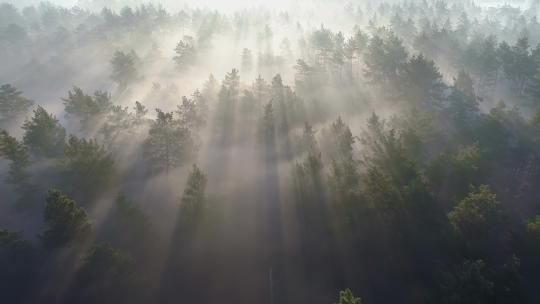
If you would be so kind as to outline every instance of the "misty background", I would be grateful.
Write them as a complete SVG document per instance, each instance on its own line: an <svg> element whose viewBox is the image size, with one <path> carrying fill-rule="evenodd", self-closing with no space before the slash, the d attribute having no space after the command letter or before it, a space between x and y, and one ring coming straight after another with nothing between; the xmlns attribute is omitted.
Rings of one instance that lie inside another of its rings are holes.
<svg viewBox="0 0 540 304"><path fill-rule="evenodd" d="M539 1L393 1L389 0L349 1L110 1L90 0L46 2L23 0L0 3L0 268L0 289L11 303L104 303L115 302L168 303L178 302L331 303L379 303L534 303L540 299L535 287L539 281L540 193L537 186L540 179L540 45Z"/></svg>

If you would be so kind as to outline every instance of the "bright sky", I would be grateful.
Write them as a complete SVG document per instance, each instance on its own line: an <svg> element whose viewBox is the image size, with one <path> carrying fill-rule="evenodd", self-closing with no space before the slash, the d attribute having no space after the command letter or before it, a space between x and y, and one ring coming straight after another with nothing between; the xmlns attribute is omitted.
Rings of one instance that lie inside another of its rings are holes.
<svg viewBox="0 0 540 304"><path fill-rule="evenodd" d="M191 6L206 7L225 11L229 10L233 10L245 7L250 7L263 5L267 7L278 8L288 8L293 3L298 2L298 0L226 0L160 0L48 0L52 3L70 7L80 4L89 3L93 3L97 6L123 5L128 4L132 6L152 2L150 3L160 4L170 9L180 9L186 4ZM31 5L37 5L44 0L0 0L0 2L8 2L20 7Z"/></svg>

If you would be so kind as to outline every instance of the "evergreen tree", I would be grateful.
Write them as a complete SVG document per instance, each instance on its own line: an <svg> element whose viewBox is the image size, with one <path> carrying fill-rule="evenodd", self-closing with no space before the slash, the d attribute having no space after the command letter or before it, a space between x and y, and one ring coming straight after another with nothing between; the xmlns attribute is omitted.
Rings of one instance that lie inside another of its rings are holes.
<svg viewBox="0 0 540 304"><path fill-rule="evenodd" d="M185 220L193 223L199 221L206 207L206 191L207 179L204 173L194 164L192 170L189 175L187 182L181 201L181 215Z"/></svg>
<svg viewBox="0 0 540 304"><path fill-rule="evenodd" d="M100 118L103 118L112 108L111 96L106 92L100 91L96 91L93 96L87 95L79 87L75 87L68 92L68 97L63 99L65 108L66 116L69 118L74 118L79 120L82 128L89 128L94 123L98 122Z"/></svg>
<svg viewBox="0 0 540 304"><path fill-rule="evenodd" d="M22 92L18 90L14 87L9 84L5 84L0 87L0 126L4 124L25 114L34 103L33 101L26 98L22 96Z"/></svg>
<svg viewBox="0 0 540 304"><path fill-rule="evenodd" d="M476 95L474 89L474 83L472 79L469 75L469 74L464 71L466 70L460 70L459 74L458 74L457 78L454 79L454 87L458 90L462 92L465 96L466 97L471 100L475 100L476 99Z"/></svg>
<svg viewBox="0 0 540 304"><path fill-rule="evenodd" d="M442 300L443 303L454 304L475 304L492 303L494 299L494 282L488 278L488 270L484 261L482 260L465 260L459 269L456 270L454 274L447 277L447 283L442 286L443 293Z"/></svg>
<svg viewBox="0 0 540 304"><path fill-rule="evenodd" d="M95 195L112 186L116 173L115 163L112 155L101 145L95 140L82 139L71 135L67 143L64 153L65 157L60 162L60 169L64 176L66 182L71 190L79 189L78 192L86 196Z"/></svg>
<svg viewBox="0 0 540 304"><path fill-rule="evenodd" d="M21 143L15 138L9 135L7 131L0 129L0 156L7 159L11 161L9 168L8 175L8 182L17 185L22 186L26 184L28 177L26 170L30 163L29 158L28 147Z"/></svg>
<svg viewBox="0 0 540 304"><path fill-rule="evenodd" d="M482 257L489 255L490 248L495 248L502 228L504 229L503 214L496 199L496 195L492 192L488 186L482 185L477 189L473 189L466 198L463 199L448 215L449 220L457 234L461 237L467 247L467 249L473 256Z"/></svg>
<svg viewBox="0 0 540 304"><path fill-rule="evenodd" d="M127 54L121 51L116 51L113 58L111 62L112 68L112 74L111 76L112 80L116 82L121 90L125 89L130 83L137 79L138 75L137 68L137 63L139 60L137 55L133 50Z"/></svg>
<svg viewBox="0 0 540 304"><path fill-rule="evenodd" d="M190 131L173 118L173 114L164 112L157 108L157 118L152 124L149 131L148 136L144 144L144 154L148 165L153 173L158 173L162 171L169 173L170 170L183 164L186 160L190 158L194 149Z"/></svg>
<svg viewBox="0 0 540 304"><path fill-rule="evenodd" d="M116 303L130 299L136 303L142 302L143 291L140 284L141 282L135 269L135 261L129 256L107 245L95 245L83 259L81 267L74 276L74 281L68 297L71 301L79 303Z"/></svg>
<svg viewBox="0 0 540 304"><path fill-rule="evenodd" d="M197 102L193 99L189 99L183 95L181 105L178 105L176 113L178 117L178 121L181 126L188 130L195 132L201 129L206 123L206 119L203 112L204 110L204 106ZM198 98L198 95L194 96ZM201 105L203 109L200 108ZM201 99L198 100L201 102Z"/></svg>
<svg viewBox="0 0 540 304"><path fill-rule="evenodd" d="M39 106L34 112L34 116L29 120L24 123L23 128L25 132L23 140L25 145L29 147L30 152L35 155L41 157L58 157L62 155L64 151L66 132L64 128L54 116L49 114L43 107Z"/></svg>
<svg viewBox="0 0 540 304"><path fill-rule="evenodd" d="M93 224L88 218L87 214L84 208L77 206L76 202L69 198L58 190L50 190L47 195L45 211L44 212L44 220L48 228L40 237L44 247L50 249L54 249L75 243L81 242L87 239L91 233L93 228Z"/></svg>
<svg viewBox="0 0 540 304"><path fill-rule="evenodd" d="M190 36L184 36L182 40L178 43L175 49L176 56L174 58L176 65L179 70L183 70L191 66L195 62L196 58L196 52L197 52L196 48L195 39Z"/></svg>
<svg viewBox="0 0 540 304"><path fill-rule="evenodd" d="M444 88L444 85L442 81L442 76L432 60L428 60L422 55L412 57L404 68L404 83L405 87L404 89L407 99L412 102L422 104L438 102L442 97L442 92Z"/></svg>

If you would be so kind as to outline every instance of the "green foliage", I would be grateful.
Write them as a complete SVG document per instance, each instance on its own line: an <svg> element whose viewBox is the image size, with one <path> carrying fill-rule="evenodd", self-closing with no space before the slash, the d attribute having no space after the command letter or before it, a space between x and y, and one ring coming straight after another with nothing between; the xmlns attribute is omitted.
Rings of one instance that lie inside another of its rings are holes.
<svg viewBox="0 0 540 304"><path fill-rule="evenodd" d="M227 143L231 138L236 117L236 112L238 104L240 89L240 79L239 72L236 68L227 73L218 94L218 99L215 110L215 127L217 132L221 133L223 143Z"/></svg>
<svg viewBox="0 0 540 304"><path fill-rule="evenodd" d="M540 215L537 215L536 217L526 223L526 228L528 232L538 235L540 238Z"/></svg>
<svg viewBox="0 0 540 304"><path fill-rule="evenodd" d="M350 289L346 289L341 291L340 290L339 300L337 304L362 304L362 302L361 298L356 298Z"/></svg>
<svg viewBox="0 0 540 304"><path fill-rule="evenodd" d="M7 131L0 129L0 156L1 156L11 161L9 168L8 177L8 182L17 185L23 185L27 181L28 177L26 170L30 163L28 151L28 147L21 143L15 138L9 135Z"/></svg>
<svg viewBox="0 0 540 304"><path fill-rule="evenodd" d="M365 158L364 163L373 166L381 168L385 171L387 175L400 185L404 185L417 176L417 169L415 165L411 160L407 158L407 152L403 146L402 139L394 129L386 130L386 122L373 113L368 122L367 129L363 132L361 140L362 144L366 147Z"/></svg>
<svg viewBox="0 0 540 304"><path fill-rule="evenodd" d="M472 189L468 196L456 205L452 211L448 213L449 220L454 230L461 238L465 245L466 253L476 257L483 257L489 254L490 248L495 247L499 239L500 233L505 227L503 214L496 199L496 195L492 193L489 187L485 185L482 185L476 189Z"/></svg>
<svg viewBox="0 0 540 304"><path fill-rule="evenodd" d="M111 96L106 92L100 91L96 91L93 96L86 95L81 88L75 87L68 92L68 97L63 99L65 108L66 115L79 120L82 128L86 128L90 127L92 123L96 123L99 119L104 117L111 109L113 105L110 100Z"/></svg>
<svg viewBox="0 0 540 304"><path fill-rule="evenodd" d="M320 200L322 195L324 186L322 172L323 174L323 164L321 154L315 150L310 150L302 163L296 163L293 174L296 197L299 202L303 203L307 203Z"/></svg>
<svg viewBox="0 0 540 304"><path fill-rule="evenodd" d="M93 228L93 224L88 218L87 214L84 208L77 206L76 202L66 196L59 190L50 190L47 195L45 211L44 212L44 220L48 228L40 237L44 247L50 249L56 249L86 240L90 235Z"/></svg>
<svg viewBox="0 0 540 304"><path fill-rule="evenodd" d="M199 95L194 95L200 99L198 100L193 99L189 99L183 95L181 105L177 106L177 110L176 113L178 117L179 123L184 127L189 130L197 131L204 127L206 123L205 110L205 105L201 104L202 100Z"/></svg>
<svg viewBox="0 0 540 304"><path fill-rule="evenodd" d="M144 155L148 165L153 173L158 173L164 171L168 173L173 168L180 166L192 156L192 153L195 149L191 135L190 130L173 118L173 113L167 113L157 109L157 118L152 124L149 130L148 137L144 143Z"/></svg>
<svg viewBox="0 0 540 304"><path fill-rule="evenodd" d="M506 76L512 83L516 93L519 95L523 94L528 84L534 77L537 71L538 64L529 49L529 40L527 36L521 36L512 47L507 47L501 46L500 51L503 64L503 69Z"/></svg>
<svg viewBox="0 0 540 304"><path fill-rule="evenodd" d="M457 151L453 154L449 154L448 151L443 151L428 165L426 174L429 179L429 183L434 187L434 190L439 191L446 189L447 192L451 192L454 198L461 198L467 195L471 185L478 185L484 175L485 167L485 159L481 153L479 144L477 143L467 146L459 146Z"/></svg>
<svg viewBox="0 0 540 304"><path fill-rule="evenodd" d="M127 200L122 194L116 199L116 208L118 219L121 221L128 223L136 229L132 229L136 231L143 232L149 225L148 219L147 217L138 206L134 205L131 201Z"/></svg>
<svg viewBox="0 0 540 304"><path fill-rule="evenodd" d="M182 217L186 219L191 222L197 222L203 214L206 207L206 193L207 178L205 174L194 164L191 172L190 172L183 195L181 199L181 211Z"/></svg>
<svg viewBox="0 0 540 304"><path fill-rule="evenodd" d="M87 195L94 195L110 186L116 176L115 162L111 154L101 145L95 140L82 139L71 135L64 150L65 157L60 161L60 170L65 175L66 181L73 188L83 187L84 191Z"/></svg>
<svg viewBox="0 0 540 304"><path fill-rule="evenodd" d="M339 161L343 160L348 161L353 159L353 146L356 142L356 138L354 138L350 129L343 121L340 116L338 119L332 123L329 130L323 131L323 137L324 150L328 156L332 159Z"/></svg>
<svg viewBox="0 0 540 304"><path fill-rule="evenodd" d="M358 162L353 155L353 146L356 140L352 135L350 129L343 121L340 116L330 127L329 130L324 130L322 140L323 151L331 160L331 169L329 179L330 194L335 203L348 205L357 201L359 195L360 175L358 172Z"/></svg>
<svg viewBox="0 0 540 304"><path fill-rule="evenodd" d="M303 60L299 59L294 67L296 71L295 76L295 88L297 93L303 96L309 97L314 96L319 92L321 88L327 80L326 75L322 69L316 66L312 66L307 63Z"/></svg>
<svg viewBox="0 0 540 304"><path fill-rule="evenodd" d="M457 232L463 235L478 236L484 236L501 221L501 212L498 206L499 204L496 199L496 195L492 193L489 187L485 185L481 185L478 189L475 189L452 210L448 216L450 221Z"/></svg>
<svg viewBox="0 0 540 304"><path fill-rule="evenodd" d="M447 282L443 287L443 294L442 299L443 303L454 304L474 304L493 303L494 289L494 282L489 279L488 270L484 261L480 260L473 261L467 260L463 262L460 268L456 270L454 274L447 277Z"/></svg>
<svg viewBox="0 0 540 304"><path fill-rule="evenodd" d="M219 99L231 103L233 103L237 101L239 95L240 85L240 79L239 72L237 69L233 69L227 73L223 81L221 89L219 93Z"/></svg>
<svg viewBox="0 0 540 304"><path fill-rule="evenodd" d="M72 289L71 299L78 303L115 303L131 298L136 303L143 300L137 297L143 293L139 286L140 280L135 270L133 259L127 255L118 251L107 245L96 245L90 251L87 256L83 259L83 263L76 275Z"/></svg>
<svg viewBox="0 0 540 304"><path fill-rule="evenodd" d="M58 252L36 250L18 234L0 230L0 294L4 302L126 303L133 302L258 302L270 289L273 302L316 302L329 297L328 290L349 281L379 303L540 303L536 287L540 271L540 220L538 216L539 132L540 61L540 47L529 46L539 40L540 25L535 17L540 1L530 1L530 8L485 8L468 1L409 1L404 4L375 1L341 4L336 0L330 7L339 24L357 24L349 35L311 24L328 15L321 3L306 20L286 11L240 10L230 15L210 9L185 9L171 16L161 6L147 5L103 10L67 9L47 3L19 11L15 6L0 3L0 51L6 64L0 68L24 87L32 85L32 93L48 100L67 78L106 87L99 63L81 75L75 65L92 65L96 54L114 54L109 67L119 103L137 97L147 104L172 105L201 67L214 64L215 54L232 55L244 74L276 75L269 84L260 75L252 83L240 81L240 71L232 69L220 84L211 74L202 91L181 99L177 108L148 119L145 105L137 101L134 108L112 104L111 95L101 91L88 95L75 86L64 100L65 112L72 137L65 143L66 132L55 117L39 106L23 125L24 136L21 141L13 123L21 120L33 104L11 85L0 86L0 121L10 133L0 130L0 166L10 185L0 185L2 220L12 227L36 224L34 218L19 219L10 213L10 200L34 202L24 199L55 183L69 194L50 191L45 212L46 232L40 237L45 248L58 248ZM146 177L140 165L155 174L170 172L196 159L199 146L205 148L203 157L219 185L212 190L202 169L193 166L178 205L168 201L171 193L163 181L174 183L174 176ZM187 35L176 46L173 61L184 81L180 84L153 84L149 95L143 93L151 80L166 82L170 66L157 47L163 35L176 35L179 29ZM91 246L89 216L69 198L98 211L100 225L95 238L112 246L95 246L81 262L78 255ZM340 292L339 303L362 303L349 289ZM134 202L121 196L105 207L112 191L129 191ZM116 47L133 48L146 54L139 60L134 52L115 52ZM152 212L145 214L138 202L150 198L161 201L143 205ZM489 109L502 93L512 107L501 104ZM286 83L291 69L295 62L294 89ZM210 206L209 191L225 204ZM172 205L179 207L169 220L164 215ZM178 225L171 235L165 235L167 223ZM288 166L292 166L292 179L283 178ZM249 286L249 293L238 292L238 286ZM269 278L254 278L269 269ZM359 121L368 114L367 124L359 127ZM289 136L295 136L294 149L290 149ZM150 221L159 220L156 231ZM147 290L153 298L141 297ZM369 114L375 108L381 115Z"/></svg>
<svg viewBox="0 0 540 304"><path fill-rule="evenodd" d="M194 38L190 36L184 36L182 40L178 43L175 49L176 56L174 58L176 65L179 70L183 70L191 66L195 62L197 53L197 48L196 43Z"/></svg>
<svg viewBox="0 0 540 304"><path fill-rule="evenodd" d="M119 86L121 90L122 89L126 88L130 83L137 79L138 75L137 68L137 63L139 60L137 54L133 50L127 54L121 51L116 51L112 60L111 63L113 69L111 77Z"/></svg>
<svg viewBox="0 0 540 304"><path fill-rule="evenodd" d="M22 96L22 92L17 89L9 84L5 84L0 87L0 125L4 124L25 114L34 103L33 101L26 98Z"/></svg>
<svg viewBox="0 0 540 304"><path fill-rule="evenodd" d="M445 101L445 106L440 114L442 116L451 123L452 129L445 131L454 131L456 135L452 134L456 141L463 142L471 142L476 138L474 138L479 120L480 112L477 101L466 96L460 91L454 88L453 88Z"/></svg>
<svg viewBox="0 0 540 304"><path fill-rule="evenodd" d="M458 74L457 78L454 79L454 87L458 90L462 92L466 97L472 100L476 99L476 95L474 89L474 82L473 80L465 70L461 70Z"/></svg>
<svg viewBox="0 0 540 304"><path fill-rule="evenodd" d="M306 152L318 152L319 150L317 141L315 137L316 131L314 131L312 125L311 125L307 122L305 122L301 138L300 139L298 148L299 152L303 153Z"/></svg>
<svg viewBox="0 0 540 304"><path fill-rule="evenodd" d="M106 120L102 126L99 131L102 135L105 143L111 144L115 142L115 140L125 132L129 134L131 132L136 128L138 122L136 117L129 112L128 107L114 106L111 109L111 110L107 116Z"/></svg>
<svg viewBox="0 0 540 304"><path fill-rule="evenodd" d="M85 257L80 275L84 277L84 279L90 280L96 283L102 280L103 285L105 286L109 285L119 278L123 278L125 275L129 276L133 274L133 270L131 269L133 262L129 257L115 250L109 246L103 245L97 245L90 251L89 255Z"/></svg>
<svg viewBox="0 0 540 304"><path fill-rule="evenodd" d="M31 153L40 157L58 157L62 155L64 151L66 132L64 128L55 117L39 105L38 108L34 111L34 115L31 120L26 121L22 127L25 131L23 140L25 145L29 147Z"/></svg>
<svg viewBox="0 0 540 304"><path fill-rule="evenodd" d="M405 88L403 90L405 93L405 98L413 103L422 105L439 101L442 97L442 92L445 87L442 81L442 75L433 61L426 58L422 55L414 55L407 63L404 67L404 73L402 77L404 77Z"/></svg>
<svg viewBox="0 0 540 304"><path fill-rule="evenodd" d="M4 262L7 260L6 255L13 255L13 258L17 256L16 252L20 250L25 250L30 248L30 244L22 238L19 234L10 232L4 229L0 229L0 257L2 257L0 261Z"/></svg>
<svg viewBox="0 0 540 304"><path fill-rule="evenodd" d="M407 61L408 54L401 39L392 32L385 29L380 29L383 31L382 36L374 35L370 40L367 48L364 54L364 59L366 66L364 73L367 78L374 83L381 85L388 85L385 89L390 92L393 88L391 86L396 84L400 71L402 71Z"/></svg>
<svg viewBox="0 0 540 304"><path fill-rule="evenodd" d="M430 112L414 107L411 110L399 116L393 117L390 126L397 131L399 137L408 159L421 163L425 162L426 153L430 143L436 138L437 132L432 115Z"/></svg>
<svg viewBox="0 0 540 304"><path fill-rule="evenodd" d="M148 247L155 246L159 243L157 239L149 217L142 209L140 205L135 203L127 198L121 193L115 201L109 216L102 225L101 232L110 245L121 250L130 253L136 259L147 259L154 255L155 251L148 251Z"/></svg>

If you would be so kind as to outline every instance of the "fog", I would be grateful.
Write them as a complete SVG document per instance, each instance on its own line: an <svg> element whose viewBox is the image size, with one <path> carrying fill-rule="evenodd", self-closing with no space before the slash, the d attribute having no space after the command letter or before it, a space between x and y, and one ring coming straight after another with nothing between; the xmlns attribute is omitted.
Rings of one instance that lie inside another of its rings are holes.
<svg viewBox="0 0 540 304"><path fill-rule="evenodd" d="M540 190L540 24L537 19L540 1L434 1L367 0L185 1L20 0L0 2L0 302L15 303L396 303L537 303L540 299L534 287L540 282Z"/></svg>

